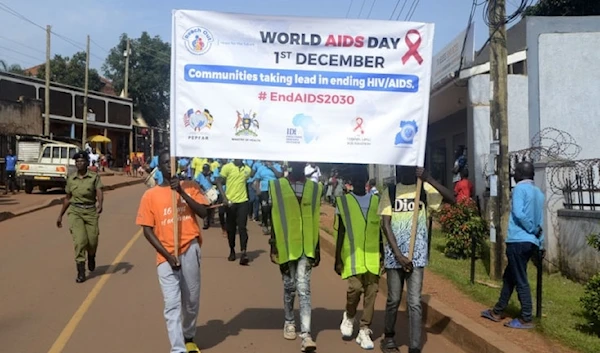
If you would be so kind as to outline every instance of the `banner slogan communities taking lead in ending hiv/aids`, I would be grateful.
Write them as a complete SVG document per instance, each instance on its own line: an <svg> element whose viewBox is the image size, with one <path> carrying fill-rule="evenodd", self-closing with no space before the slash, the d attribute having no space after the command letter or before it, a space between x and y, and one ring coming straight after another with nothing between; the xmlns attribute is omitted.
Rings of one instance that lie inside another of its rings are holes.
<svg viewBox="0 0 600 353"><path fill-rule="evenodd" d="M185 10L174 10L173 15L171 93L171 152L177 156L323 162L388 164L423 166L427 135L434 24L408 22L290 17L274 17Z"/></svg>

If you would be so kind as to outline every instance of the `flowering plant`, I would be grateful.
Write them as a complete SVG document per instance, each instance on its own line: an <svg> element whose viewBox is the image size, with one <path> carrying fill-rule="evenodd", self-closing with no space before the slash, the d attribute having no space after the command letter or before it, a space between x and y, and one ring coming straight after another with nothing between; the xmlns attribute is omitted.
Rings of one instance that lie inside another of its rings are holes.
<svg viewBox="0 0 600 353"><path fill-rule="evenodd" d="M472 239L476 241L476 251L475 255L479 256L481 252L483 241L488 235L488 228L485 221L480 215L475 201L471 199L466 199L452 205L445 204L434 214L434 218L439 224L447 240L444 252L446 256L454 258L467 258L471 256L472 248Z"/></svg>

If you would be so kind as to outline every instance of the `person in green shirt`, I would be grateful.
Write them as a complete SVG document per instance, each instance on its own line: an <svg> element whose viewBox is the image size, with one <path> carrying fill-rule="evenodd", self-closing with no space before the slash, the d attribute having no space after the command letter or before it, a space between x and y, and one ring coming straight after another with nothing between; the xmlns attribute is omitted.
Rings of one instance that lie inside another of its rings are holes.
<svg viewBox="0 0 600 353"><path fill-rule="evenodd" d="M249 207L249 202L247 181L251 175L251 168L244 164L241 159L235 159L231 162L226 164L221 168L220 175L216 181L219 193L223 196L223 203L226 210L226 224L230 253L228 259L230 261L236 261L235 242L236 231L240 233L240 245L242 254L240 258L240 265L248 265L249 261L247 254L247 247L248 239L247 226ZM226 190L222 189L224 184L226 184Z"/></svg>
<svg viewBox="0 0 600 353"><path fill-rule="evenodd" d="M87 252L88 268L90 271L94 271L96 266L96 253L98 245L99 231L98 221L103 207L103 199L102 184L100 176L96 173L88 170L89 162L89 155L85 152L78 152L74 156L77 171L67 177L67 183L65 189L66 195L56 223L58 228L62 228L62 220L65 213L68 209L68 215L69 229L72 235L75 252L75 257L77 272L76 283L83 283L86 279L85 265Z"/></svg>

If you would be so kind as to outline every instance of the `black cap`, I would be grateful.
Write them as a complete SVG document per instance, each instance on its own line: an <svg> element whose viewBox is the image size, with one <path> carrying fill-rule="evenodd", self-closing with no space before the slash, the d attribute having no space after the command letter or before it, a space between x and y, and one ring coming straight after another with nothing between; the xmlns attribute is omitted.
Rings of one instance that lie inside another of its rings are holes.
<svg viewBox="0 0 600 353"><path fill-rule="evenodd" d="M89 161L89 156L87 152L83 151L78 151L78 152L74 154L73 159L75 160L83 158L84 159L88 161Z"/></svg>

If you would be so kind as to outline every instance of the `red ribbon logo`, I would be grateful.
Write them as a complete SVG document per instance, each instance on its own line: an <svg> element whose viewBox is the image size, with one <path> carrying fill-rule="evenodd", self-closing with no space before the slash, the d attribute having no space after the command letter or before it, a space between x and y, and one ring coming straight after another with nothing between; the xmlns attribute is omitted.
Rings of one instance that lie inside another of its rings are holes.
<svg viewBox="0 0 600 353"><path fill-rule="evenodd" d="M363 118L359 117L358 117L355 119L356 125L353 131L355 132L360 129L360 133L363 134L364 134L364 129L362 127L364 121Z"/></svg>
<svg viewBox="0 0 600 353"><path fill-rule="evenodd" d="M421 37L420 32L414 29L410 29L407 33L405 37L405 42L408 48L408 50L402 58L402 63L405 64L413 56L420 66L424 60L419 53L418 50L421 43ZM417 36L417 40L413 42L408 36L412 34Z"/></svg>

